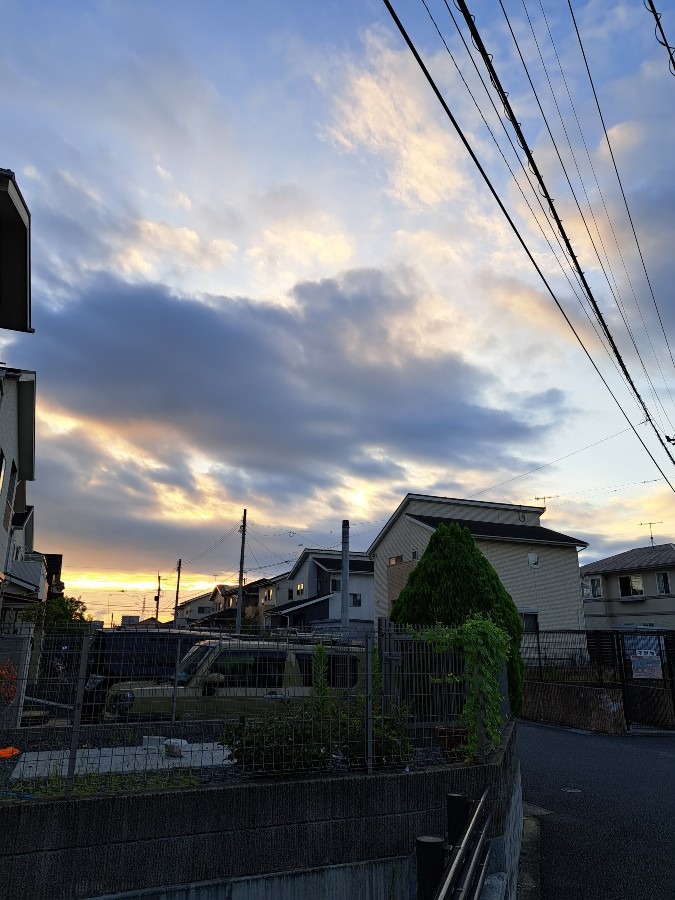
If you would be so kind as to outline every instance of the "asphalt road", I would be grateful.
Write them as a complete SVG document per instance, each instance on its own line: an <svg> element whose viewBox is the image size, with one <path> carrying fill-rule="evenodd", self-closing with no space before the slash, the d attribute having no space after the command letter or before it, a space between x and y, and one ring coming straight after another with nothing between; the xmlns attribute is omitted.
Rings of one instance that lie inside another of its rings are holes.
<svg viewBox="0 0 675 900"><path fill-rule="evenodd" d="M541 900L675 900L675 734L640 734L617 737L591 734L520 722L518 726L524 801L536 807L541 829Z"/></svg>

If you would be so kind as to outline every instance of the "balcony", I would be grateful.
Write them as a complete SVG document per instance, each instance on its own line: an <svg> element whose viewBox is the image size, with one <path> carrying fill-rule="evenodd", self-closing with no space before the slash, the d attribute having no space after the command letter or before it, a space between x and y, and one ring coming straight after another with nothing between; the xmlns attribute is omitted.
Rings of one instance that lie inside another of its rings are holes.
<svg viewBox="0 0 675 900"><path fill-rule="evenodd" d="M46 562L44 556L39 553L32 552L25 554L23 559L11 561L7 575L7 580L14 583L20 588L31 593L36 592L39 600L45 600L47 592L47 579Z"/></svg>

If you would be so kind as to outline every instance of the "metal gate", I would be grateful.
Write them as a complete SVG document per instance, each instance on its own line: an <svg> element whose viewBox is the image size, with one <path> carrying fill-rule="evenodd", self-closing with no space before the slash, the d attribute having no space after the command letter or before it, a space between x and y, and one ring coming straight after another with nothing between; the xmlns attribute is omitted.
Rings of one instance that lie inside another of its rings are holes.
<svg viewBox="0 0 675 900"><path fill-rule="evenodd" d="M650 727L675 728L675 631L640 630L614 632L615 643L624 689L624 703L627 727Z"/></svg>

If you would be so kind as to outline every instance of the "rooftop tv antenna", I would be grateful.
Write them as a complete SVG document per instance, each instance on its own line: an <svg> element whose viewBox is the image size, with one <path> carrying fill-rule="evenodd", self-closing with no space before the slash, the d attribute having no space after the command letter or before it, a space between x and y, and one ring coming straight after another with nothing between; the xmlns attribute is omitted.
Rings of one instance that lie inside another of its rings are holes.
<svg viewBox="0 0 675 900"><path fill-rule="evenodd" d="M661 521L655 522L642 522L638 524L641 525L649 525L650 529L650 544L653 548L654 544L654 540L652 530L652 525L655 524L661 524L663 523L662 519Z"/></svg>

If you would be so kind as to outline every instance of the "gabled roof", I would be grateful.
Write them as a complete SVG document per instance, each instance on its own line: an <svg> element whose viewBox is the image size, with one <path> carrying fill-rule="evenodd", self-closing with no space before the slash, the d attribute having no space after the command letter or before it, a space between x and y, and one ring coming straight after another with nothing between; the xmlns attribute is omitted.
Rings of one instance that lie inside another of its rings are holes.
<svg viewBox="0 0 675 900"><path fill-rule="evenodd" d="M675 568L675 543L666 544L632 549L619 554L584 565L580 569L581 575L599 574L621 572L637 572L641 570Z"/></svg>
<svg viewBox="0 0 675 900"><path fill-rule="evenodd" d="M350 558L349 563L349 573L364 573L366 574L374 572L374 561L366 558L358 558L356 559ZM342 567L342 562L341 558L333 558L317 557L313 560L317 565L329 572L340 572Z"/></svg>
<svg viewBox="0 0 675 900"><path fill-rule="evenodd" d="M186 599L178 604L177 609L182 609L195 602L196 601L202 602L211 600L213 593L212 591L210 592L194 596Z"/></svg>
<svg viewBox="0 0 675 900"><path fill-rule="evenodd" d="M368 553L371 554L403 512L410 501L424 501L433 503L452 504L462 506L478 508L487 508L496 510L530 512L540 515L545 512L545 507L483 501L470 500L412 493L408 493L391 516L368 549ZM454 521L449 518L442 521Z"/></svg>
<svg viewBox="0 0 675 900"><path fill-rule="evenodd" d="M274 615L278 613L285 615L298 609L315 604L321 601L329 599L332 594L323 594L308 598L304 598L279 605L271 607L265 610L264 615Z"/></svg>
<svg viewBox="0 0 675 900"><path fill-rule="evenodd" d="M407 514L407 518L434 530L442 523L447 525L456 524L467 528L474 537L484 539L519 541L530 543L540 543L586 547L587 543L582 540L539 526L520 525L477 521L461 519Z"/></svg>
<svg viewBox="0 0 675 900"><path fill-rule="evenodd" d="M327 568L328 561L333 560L337 560L339 564L337 568L341 568L341 550L330 550L318 548L305 548L298 558L288 574L289 579L291 580L308 557L315 557L315 561L321 560L327 564L322 567ZM350 572L351 570L351 560L369 560L369 554L359 551L350 551Z"/></svg>

